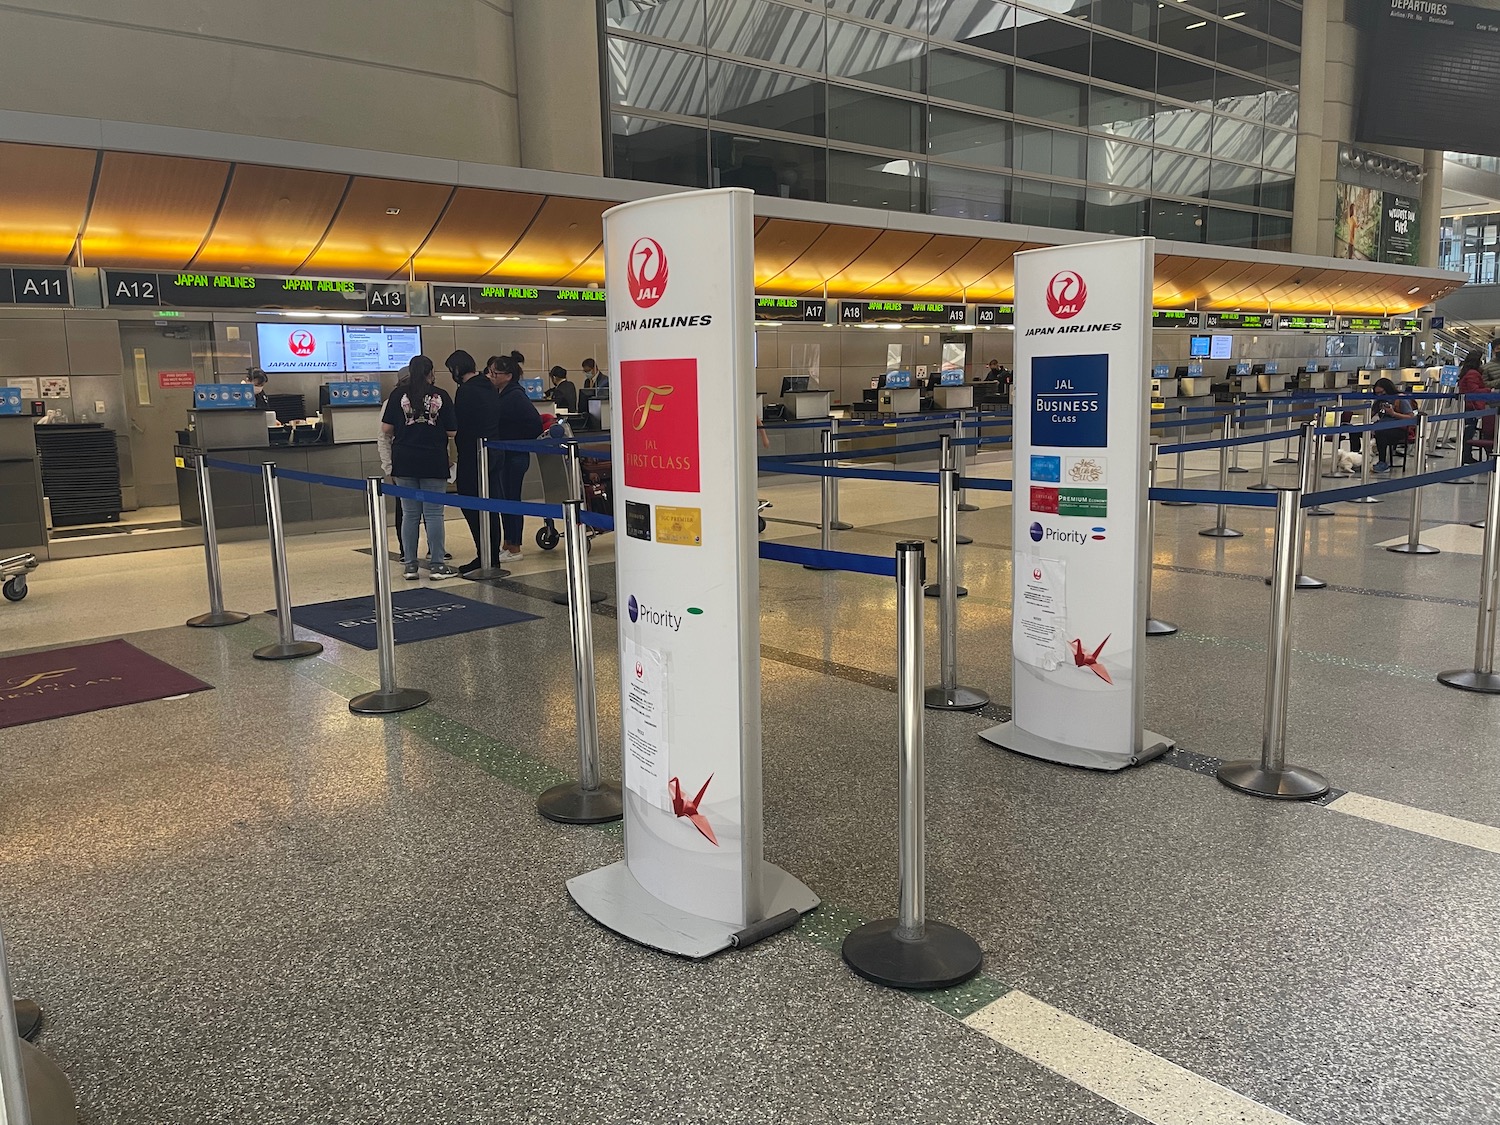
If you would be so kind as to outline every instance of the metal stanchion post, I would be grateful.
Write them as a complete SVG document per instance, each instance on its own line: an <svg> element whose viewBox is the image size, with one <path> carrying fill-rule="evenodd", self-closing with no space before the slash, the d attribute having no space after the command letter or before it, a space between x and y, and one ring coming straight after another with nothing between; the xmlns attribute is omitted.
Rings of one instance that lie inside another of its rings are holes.
<svg viewBox="0 0 1500 1125"><path fill-rule="evenodd" d="M1232 436L1237 438L1243 435L1244 423L1243 411L1244 407L1243 396L1236 395L1232 404L1232 408L1226 424L1226 436ZM1240 474L1250 472L1239 465L1240 446L1236 445L1232 451L1232 460L1228 471L1233 474Z"/></svg>
<svg viewBox="0 0 1500 1125"><path fill-rule="evenodd" d="M563 503L569 594L569 616L575 678L575 708L579 761L579 780L550 787L539 796L537 806L540 816L553 821L570 824L593 824L619 820L623 815L622 793L618 787L600 782L593 640L589 590L586 533L580 518L582 499L576 498Z"/></svg>
<svg viewBox="0 0 1500 1125"><path fill-rule="evenodd" d="M968 596L968 589L957 583L957 562L956 547L973 541L957 533L956 491L945 491L942 485L942 472L955 468L954 449L950 435L940 435L939 535L929 540L938 545L940 560L938 581L927 585L924 591L926 597L940 598L943 594L944 586L951 575L954 582L954 597ZM952 529L953 537L950 544L946 531L948 527ZM946 560L951 556L953 561L950 568Z"/></svg>
<svg viewBox="0 0 1500 1125"><path fill-rule="evenodd" d="M1176 466L1176 489L1180 491L1185 489L1185 454L1179 451L1175 454ZM1187 427L1180 424L1177 428L1175 445L1185 444L1187 440ZM1176 500L1178 501L1162 501L1162 505L1176 507L1197 506L1194 502ZM1182 405L1179 409L1179 422L1187 422L1187 407Z"/></svg>
<svg viewBox="0 0 1500 1125"><path fill-rule="evenodd" d="M1146 501L1146 540L1148 547L1147 580L1146 636L1163 636L1175 634L1178 630L1177 625L1154 618L1151 605L1153 578L1154 571L1150 561L1154 556L1155 520L1155 502L1150 499L1149 489L1155 487L1158 464L1158 446L1156 442L1151 442L1148 478L1148 491Z"/></svg>
<svg viewBox="0 0 1500 1125"><path fill-rule="evenodd" d="M1261 469L1259 482L1248 486L1249 489L1259 491L1276 491L1277 488L1269 483L1270 448L1271 441L1267 438L1260 443L1261 451ZM1270 434L1270 419L1274 412L1273 408L1268 403L1262 422L1262 432L1266 435Z"/></svg>
<svg viewBox="0 0 1500 1125"><path fill-rule="evenodd" d="M1321 479L1323 458L1322 451L1324 443L1318 432L1321 415L1315 409L1313 422L1304 426L1303 439L1299 444L1299 457L1303 461L1311 461L1311 471L1303 470L1300 474L1302 491L1305 496L1314 496L1319 489L1319 480ZM1304 517L1324 517L1336 514L1330 509L1317 504L1304 510Z"/></svg>
<svg viewBox="0 0 1500 1125"><path fill-rule="evenodd" d="M1413 555L1434 555L1440 553L1439 549L1420 542L1422 515L1422 487L1412 488L1411 508L1407 543L1387 547L1389 552ZM1425 471L1426 455L1430 436L1429 421L1427 415L1418 415L1414 455L1418 473Z"/></svg>
<svg viewBox="0 0 1500 1125"><path fill-rule="evenodd" d="M1314 460L1309 451L1311 443L1315 440L1315 426L1310 423L1303 423L1298 444L1299 456L1294 460L1300 465L1298 490L1301 495L1313 495L1316 480ZM1299 506L1298 526L1299 536L1297 551L1298 569L1295 580L1295 589L1322 589L1327 587L1327 581L1302 573L1300 568L1303 552L1301 537L1305 528L1304 514ZM1267 585L1273 585L1274 577L1265 579Z"/></svg>
<svg viewBox="0 0 1500 1125"><path fill-rule="evenodd" d="M564 463L568 486L568 496L580 502L579 513L583 511L582 503L585 499L583 476L577 441L570 441L565 446ZM557 605L570 605L572 601L571 584L569 588L554 594L550 600ZM589 604L598 604L606 600L606 593L592 590L588 594ZM585 569L587 565L589 542L586 526L583 541ZM565 539L565 550L571 549Z"/></svg>
<svg viewBox="0 0 1500 1125"><path fill-rule="evenodd" d="M1362 436L1360 458L1360 479L1361 487L1368 487L1371 481L1374 447L1374 431L1366 431ZM1361 496L1349 502L1359 504L1374 504L1383 502L1382 498L1373 496ZM1366 408L1365 414L1366 424L1370 424L1374 418L1373 408Z"/></svg>
<svg viewBox="0 0 1500 1125"><path fill-rule="evenodd" d="M833 530L851 530L853 525L840 519L840 493L838 477L823 478L831 483L831 501L829 517L829 527ZM825 452L832 454L837 452L839 437L838 429L839 419L830 417ZM831 459L824 463L829 468L834 468L835 462Z"/></svg>
<svg viewBox="0 0 1500 1125"><path fill-rule="evenodd" d="M293 621L285 538L275 462L263 462L262 471L279 637L278 642L257 648L251 655L261 660L280 660L316 655L324 650L319 642L297 640Z"/></svg>
<svg viewBox="0 0 1500 1125"><path fill-rule="evenodd" d="M1280 464L1297 464L1300 458L1291 455L1291 437L1289 433L1284 442L1283 457L1275 459L1273 463Z"/></svg>
<svg viewBox="0 0 1500 1125"><path fill-rule="evenodd" d="M900 892L898 917L869 922L851 931L842 945L842 958L854 973L877 984L904 989L935 989L952 987L974 976L981 969L983 953L972 937L955 927L927 919L925 900L925 819L922 572L924 565L923 545L915 540L897 544L899 753L899 832Z"/></svg>
<svg viewBox="0 0 1500 1125"><path fill-rule="evenodd" d="M1495 672L1497 608L1500 604L1500 474L1492 470L1490 474L1482 563L1475 661L1473 668L1440 673L1437 678L1440 683L1466 691L1500 695L1500 675Z"/></svg>
<svg viewBox="0 0 1500 1125"><path fill-rule="evenodd" d="M1316 772L1284 763L1291 662L1291 618L1292 596L1299 569L1303 528L1300 490L1279 491L1277 501L1270 625L1268 643L1261 760L1244 760L1221 763L1217 777L1225 786L1254 795L1287 800L1306 800L1321 796L1329 791L1328 781Z"/></svg>
<svg viewBox="0 0 1500 1125"><path fill-rule="evenodd" d="M833 551L832 530L832 510L835 505L833 472L834 464L832 457L833 447L830 430L823 430L821 434L822 450L825 456L820 463L822 470L820 496L820 551L829 552ZM830 568L804 564L804 569L822 571Z"/></svg>
<svg viewBox="0 0 1500 1125"><path fill-rule="evenodd" d="M423 690L401 688L396 685L394 648L395 642L387 541L381 487L383 478L377 476L367 479L366 495L372 547L375 609L380 682L379 690L358 695L349 701L349 711L358 714L384 715L413 709L430 702L431 694Z"/></svg>
<svg viewBox="0 0 1500 1125"><path fill-rule="evenodd" d="M928 709L971 712L990 702L990 696L982 690L958 685L957 658L957 488L960 474L955 445L945 448L945 463L940 472L939 623L940 645L940 684L926 689L923 705Z"/></svg>
<svg viewBox="0 0 1500 1125"><path fill-rule="evenodd" d="M965 490L961 482L966 474L967 460L967 447L963 443L966 438L965 412L960 410L956 425L956 438L959 443L956 447L956 462L959 479L957 498L957 512L973 512L979 510L978 506L967 502ZM976 436L980 429L976 424Z"/></svg>
<svg viewBox="0 0 1500 1125"><path fill-rule="evenodd" d="M496 517L491 512L479 511L477 515L479 522L479 567L464 576L470 580L481 581L507 577L511 572L494 563L496 554L493 523ZM486 438L477 440L478 450L478 477L479 495L486 499L492 499L489 453L486 447Z"/></svg>
<svg viewBox="0 0 1500 1125"><path fill-rule="evenodd" d="M239 611L227 611L224 607L222 591L222 575L219 556L209 468L205 453L196 456L197 489L204 540L204 548L210 609L208 613L192 617L185 624L191 627L217 627L241 623L247 620L249 615Z"/></svg>
<svg viewBox="0 0 1500 1125"><path fill-rule="evenodd" d="M1214 526L1200 531L1200 536L1216 538L1234 538L1243 537L1243 532L1227 527L1227 505L1220 502L1217 506L1217 518ZM1218 488L1221 493L1228 491L1229 447L1221 446L1219 450L1220 458Z"/></svg>

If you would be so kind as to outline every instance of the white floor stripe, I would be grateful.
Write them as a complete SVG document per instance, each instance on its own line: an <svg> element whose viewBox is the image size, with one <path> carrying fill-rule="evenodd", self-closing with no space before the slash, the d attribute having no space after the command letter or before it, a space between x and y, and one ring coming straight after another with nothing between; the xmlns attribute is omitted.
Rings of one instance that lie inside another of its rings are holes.
<svg viewBox="0 0 1500 1125"><path fill-rule="evenodd" d="M1015 990L968 1017L965 1022L1005 1046L1155 1125L1298 1125L1297 1121L1023 993Z"/></svg>
<svg viewBox="0 0 1500 1125"><path fill-rule="evenodd" d="M1500 854L1500 828L1460 819L1356 793L1349 793L1329 803L1327 808L1355 817L1494 853Z"/></svg>

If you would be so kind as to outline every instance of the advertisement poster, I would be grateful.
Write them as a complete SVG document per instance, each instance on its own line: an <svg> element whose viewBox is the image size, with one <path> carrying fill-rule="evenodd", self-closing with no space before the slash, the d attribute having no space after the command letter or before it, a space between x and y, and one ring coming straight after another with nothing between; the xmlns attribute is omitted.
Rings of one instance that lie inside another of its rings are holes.
<svg viewBox="0 0 1500 1125"><path fill-rule="evenodd" d="M69 377L46 377L40 379L40 397L47 399L71 398L71 383Z"/></svg>
<svg viewBox="0 0 1500 1125"><path fill-rule="evenodd" d="M1336 198L1334 257L1402 265L1416 265L1418 257L1420 234L1420 205L1418 199L1346 183L1338 183Z"/></svg>
<svg viewBox="0 0 1500 1125"><path fill-rule="evenodd" d="M258 365L266 373L285 372L343 372L345 368L343 326L335 324L257 323Z"/></svg>

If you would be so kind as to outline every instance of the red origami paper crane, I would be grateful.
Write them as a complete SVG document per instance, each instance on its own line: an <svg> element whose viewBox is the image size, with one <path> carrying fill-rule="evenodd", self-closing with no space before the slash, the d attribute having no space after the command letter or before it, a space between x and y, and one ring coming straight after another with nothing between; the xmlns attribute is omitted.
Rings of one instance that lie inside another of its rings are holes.
<svg viewBox="0 0 1500 1125"><path fill-rule="evenodd" d="M713 775L710 775L691 802L684 798L679 780L676 776L669 780L669 790L675 815L680 818L688 818L703 836L716 846L720 845L706 817L697 811Z"/></svg>
<svg viewBox="0 0 1500 1125"><path fill-rule="evenodd" d="M1084 654L1081 639L1076 639L1071 642L1074 650L1073 657L1077 667L1090 669L1100 678L1112 686L1113 682L1107 670L1099 662L1100 654L1112 635L1107 636L1091 654Z"/></svg>

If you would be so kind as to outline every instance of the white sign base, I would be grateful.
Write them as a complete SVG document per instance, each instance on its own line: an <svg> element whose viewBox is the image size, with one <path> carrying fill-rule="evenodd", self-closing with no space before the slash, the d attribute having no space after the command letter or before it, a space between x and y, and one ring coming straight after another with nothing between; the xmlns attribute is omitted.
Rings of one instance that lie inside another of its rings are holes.
<svg viewBox="0 0 1500 1125"><path fill-rule="evenodd" d="M1011 722L1006 722L981 732L980 737L998 747L1038 759L1097 770L1118 770L1121 766L1114 756L1062 743L1031 733ZM1161 756L1174 748L1174 741L1147 729L1143 733L1143 748L1132 764L1141 764Z"/></svg>
<svg viewBox="0 0 1500 1125"><path fill-rule="evenodd" d="M739 927L697 915L665 903L640 885L624 861L569 879L567 889L577 905L606 928L643 946L700 961L731 947ZM805 914L819 905L819 899L809 888L780 868L763 861L762 880L765 917L773 917L790 909Z"/></svg>

